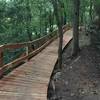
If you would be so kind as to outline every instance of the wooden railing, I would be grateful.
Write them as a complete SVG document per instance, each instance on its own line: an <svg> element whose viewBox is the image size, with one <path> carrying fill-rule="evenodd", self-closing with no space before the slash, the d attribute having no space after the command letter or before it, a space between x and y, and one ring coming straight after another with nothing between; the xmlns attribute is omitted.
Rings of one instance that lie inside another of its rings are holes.
<svg viewBox="0 0 100 100"><path fill-rule="evenodd" d="M34 56L40 52L42 50L50 43L56 38L57 38L57 35L58 31L57 30L55 31L51 34L49 34L33 41L31 41L23 43L17 43L13 44L1 45L0 48L0 77L6 72L4 71L8 71L7 70L15 67L16 66L17 66L22 63L28 61L26 60L30 60L28 59ZM19 48L25 48L25 52L22 54L24 55L11 62L7 64L4 64L3 55L6 49L9 50L14 50ZM63 26L63 32L67 31L69 28L70 27ZM34 50L33 48L34 45Z"/></svg>

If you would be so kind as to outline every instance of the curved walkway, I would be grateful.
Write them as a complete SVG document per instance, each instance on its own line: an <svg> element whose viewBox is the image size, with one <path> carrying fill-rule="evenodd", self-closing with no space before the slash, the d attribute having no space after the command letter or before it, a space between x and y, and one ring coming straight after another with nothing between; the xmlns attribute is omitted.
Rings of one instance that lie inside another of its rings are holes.
<svg viewBox="0 0 100 100"><path fill-rule="evenodd" d="M51 74L54 66L56 62L57 58L58 43L58 39L57 39L54 41L42 51L34 57L28 62L19 67L13 71L8 75L6 76L1 80L0 81L0 100L47 100L47 90L50 77ZM64 39L63 47L69 42L72 37L72 31L70 30L64 34Z"/></svg>

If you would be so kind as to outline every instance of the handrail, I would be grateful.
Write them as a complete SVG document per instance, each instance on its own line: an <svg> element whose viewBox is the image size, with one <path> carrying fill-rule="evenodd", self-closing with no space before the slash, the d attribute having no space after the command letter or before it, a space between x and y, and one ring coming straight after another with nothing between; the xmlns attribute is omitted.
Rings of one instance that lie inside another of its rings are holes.
<svg viewBox="0 0 100 100"><path fill-rule="evenodd" d="M2 76L5 71L6 70L14 67L18 65L23 62L25 62L30 58L34 56L42 50L50 43L57 37L58 30L55 30L54 32L44 36L38 39L32 41L21 43L17 43L11 44L1 45L0 48L0 76ZM11 50L18 49L19 48L25 48L26 50L26 52L24 52L24 56L22 56L11 62L5 65L4 66L3 56L5 49ZM69 29L69 27L65 25L64 27L63 25L63 32L64 32ZM34 45L34 49L33 51L32 45ZM55 34L54 35L52 38L51 34Z"/></svg>
<svg viewBox="0 0 100 100"><path fill-rule="evenodd" d="M9 49L13 49L20 48L26 46L30 44L33 44L51 35L52 33L50 33L42 37L32 41L20 43L16 43L3 45L0 46L0 52L1 50L2 49L7 49L5 48ZM66 27L66 25L64 25L63 28L64 30ZM56 29L53 33L58 31Z"/></svg>
<svg viewBox="0 0 100 100"><path fill-rule="evenodd" d="M0 46L0 51L3 47L3 49L9 48L10 49L22 48L21 47L27 46L27 45L36 43L36 42L41 40L51 35L52 34L47 34L49 35L46 35L42 37L32 41L27 42L19 43L8 44Z"/></svg>

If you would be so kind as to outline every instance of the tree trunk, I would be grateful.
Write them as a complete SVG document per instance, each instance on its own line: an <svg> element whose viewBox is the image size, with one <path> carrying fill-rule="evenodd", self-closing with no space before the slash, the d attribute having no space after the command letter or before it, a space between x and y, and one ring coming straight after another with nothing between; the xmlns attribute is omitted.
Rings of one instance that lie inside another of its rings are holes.
<svg viewBox="0 0 100 100"><path fill-rule="evenodd" d="M54 15L52 11L50 11L49 20L49 25L50 23L49 30L51 32L53 32L53 27Z"/></svg>
<svg viewBox="0 0 100 100"><path fill-rule="evenodd" d="M80 24L83 25L84 19L83 21L84 16L84 12L82 10L80 17Z"/></svg>
<svg viewBox="0 0 100 100"><path fill-rule="evenodd" d="M41 37L42 29L41 30L42 23L41 14L42 12L40 7L40 35Z"/></svg>
<svg viewBox="0 0 100 100"><path fill-rule="evenodd" d="M54 27L53 29L54 23L54 16L55 16L53 12L52 13L52 25L51 26L53 32Z"/></svg>
<svg viewBox="0 0 100 100"><path fill-rule="evenodd" d="M50 9L49 18L49 32L52 32L52 13Z"/></svg>
<svg viewBox="0 0 100 100"><path fill-rule="evenodd" d="M62 12L61 8L62 10L60 3L58 6L59 1L58 3L58 0L51 0L52 3L54 8L54 11L57 22L59 34L59 43L58 56L58 65L61 70L62 66L62 51L63 37L63 32L62 28L63 24L63 17L61 13ZM60 14L59 15L59 13L60 13Z"/></svg>
<svg viewBox="0 0 100 100"><path fill-rule="evenodd" d="M33 41L32 36L31 23L32 16L31 11L30 4L29 0L27 0L26 3L27 15L27 25L26 25L28 37L29 37L29 41L32 41L32 39ZM31 48L34 49L34 45L31 45Z"/></svg>
<svg viewBox="0 0 100 100"><path fill-rule="evenodd" d="M66 25L67 20L66 19L67 17L66 12L64 7L64 25Z"/></svg>
<svg viewBox="0 0 100 100"><path fill-rule="evenodd" d="M90 22L92 22L92 14L93 2L94 1L90 0L90 9L89 13L90 17Z"/></svg>
<svg viewBox="0 0 100 100"><path fill-rule="evenodd" d="M74 14L73 27L73 50L72 54L73 56L77 55L77 54L79 51L79 10L80 4L80 0L75 0L73 1L74 5L74 11L73 9Z"/></svg>
<svg viewBox="0 0 100 100"><path fill-rule="evenodd" d="M66 23L66 16L67 18L66 11L64 5L64 1L58 0L59 3L61 7L62 11L61 15L62 14L63 21L63 25L67 24Z"/></svg>
<svg viewBox="0 0 100 100"><path fill-rule="evenodd" d="M45 18L44 25L45 23L44 30L45 34L47 34L47 25L48 27L47 23L48 24L47 20L47 16L46 7L45 9Z"/></svg>
<svg viewBox="0 0 100 100"><path fill-rule="evenodd" d="M26 25L28 37L29 37L29 41L32 41L32 37L31 26L30 28L31 24L31 17L32 19L31 11L29 3L29 1L27 0L26 3L27 15L27 25Z"/></svg>

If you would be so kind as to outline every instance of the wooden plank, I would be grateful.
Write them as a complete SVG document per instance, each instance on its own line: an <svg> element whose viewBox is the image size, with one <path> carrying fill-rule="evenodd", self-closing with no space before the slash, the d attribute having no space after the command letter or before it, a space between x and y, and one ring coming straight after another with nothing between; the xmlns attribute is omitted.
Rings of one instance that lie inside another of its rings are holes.
<svg viewBox="0 0 100 100"><path fill-rule="evenodd" d="M0 67L4 66L3 65L3 54L4 46L2 44L0 47Z"/></svg>
<svg viewBox="0 0 100 100"><path fill-rule="evenodd" d="M52 33L51 33L49 34L44 36L38 39L31 41L22 43L18 43L8 44L0 46L0 50L1 50L3 46L4 49L15 49L27 46L28 45L33 44L44 39L48 38ZM64 26L63 27L64 33L66 31L67 27L66 25ZM57 33L57 31L56 29L53 33Z"/></svg>
<svg viewBox="0 0 100 100"><path fill-rule="evenodd" d="M11 66L7 68L12 68L13 64L15 66L19 64L25 60L27 61L27 59L35 55L41 51L40 48L44 46L40 46L42 45L49 39L51 38L51 33L47 35L33 41L31 41L23 43L16 43L12 44L2 45L0 47L0 67L2 67L1 72L2 71L3 68L4 70L5 68L5 66ZM3 65L3 53L5 49L13 50L11 49L15 50L13 49L18 49L19 48L27 48L26 52L26 56L22 56L14 61L4 66ZM32 45L35 45L36 42L36 46L38 42L38 47L39 49L38 48L36 53L36 51L32 52L31 53L32 49ZM66 29L66 25L64 26L63 27L63 32L65 32L67 28ZM57 30L56 29L53 33L56 35L57 34ZM1 73L0 71L0 75Z"/></svg>
<svg viewBox="0 0 100 100"><path fill-rule="evenodd" d="M2 76L3 73L5 73L6 70L7 72L7 70L12 68L16 66L25 61L25 60L30 58L34 56L40 52L42 50L53 41L56 37L54 37L48 41L39 48L30 53L29 54L17 59L10 63L5 65L4 66L0 68L0 71L1 74L0 75Z"/></svg>
<svg viewBox="0 0 100 100"><path fill-rule="evenodd" d="M57 57L58 47L58 39L56 39L49 45L43 50L35 56L28 62L19 67L6 76L1 80L0 81L0 100L47 100L47 90L50 77L54 66L58 56ZM69 42L72 37L69 35L67 35L67 31L65 35L64 33L64 39L63 47Z"/></svg>
<svg viewBox="0 0 100 100"><path fill-rule="evenodd" d="M14 49L21 48L27 46L31 44L33 44L46 38L50 36L52 34L47 34L49 35L46 35L38 39L31 41L22 43L18 43L10 44L3 45L4 49Z"/></svg>
<svg viewBox="0 0 100 100"><path fill-rule="evenodd" d="M3 51L0 51L0 67L4 66L3 65Z"/></svg>

